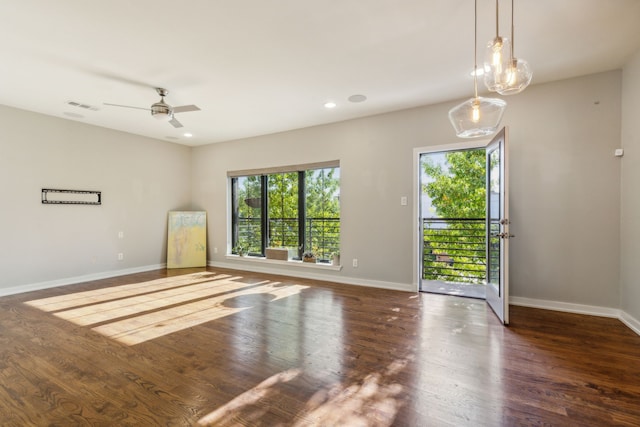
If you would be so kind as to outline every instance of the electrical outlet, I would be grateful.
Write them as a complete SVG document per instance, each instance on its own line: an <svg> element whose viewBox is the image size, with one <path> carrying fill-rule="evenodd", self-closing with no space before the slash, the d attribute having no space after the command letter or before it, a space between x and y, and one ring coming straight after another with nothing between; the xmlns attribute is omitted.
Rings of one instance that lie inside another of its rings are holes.
<svg viewBox="0 0 640 427"><path fill-rule="evenodd" d="M214 247L214 254L217 254L218 252L218 248L216 247Z"/></svg>
<svg viewBox="0 0 640 427"><path fill-rule="evenodd" d="M358 267L358 259L354 258L352 262L353 267L356 268Z"/></svg>
<svg viewBox="0 0 640 427"><path fill-rule="evenodd" d="M122 261L124 257L123 253L118 253L117 257L118 261Z"/></svg>
<svg viewBox="0 0 640 427"><path fill-rule="evenodd" d="M118 233L118 237L119 239L123 239L124 237L124 233L123 231L119 231Z"/></svg>

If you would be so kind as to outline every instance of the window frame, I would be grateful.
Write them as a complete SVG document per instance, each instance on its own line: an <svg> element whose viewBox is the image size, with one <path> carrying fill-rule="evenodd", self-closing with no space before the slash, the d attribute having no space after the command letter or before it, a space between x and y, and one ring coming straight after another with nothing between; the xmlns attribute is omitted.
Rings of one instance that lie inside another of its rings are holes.
<svg viewBox="0 0 640 427"><path fill-rule="evenodd" d="M231 171L227 174L231 196L230 207L230 225L229 229L230 235L228 240L231 244L226 253L232 255L237 255L236 248L238 244L239 236L238 214L239 210L238 190L238 178L254 176L260 176L260 189L261 205L260 209L261 219L261 253L247 253L254 259L265 258L266 250L269 246L269 208L268 204L269 186L269 175L297 172L298 202L298 255L291 260L300 261L304 252L311 248L306 248L306 220L307 216L306 201L306 172L316 170L333 168L340 169L340 161L321 162L308 164L248 170ZM338 236L338 251L340 246L339 235ZM330 263L330 260L322 260L326 263ZM340 215L339 220L338 230L340 230ZM337 187L340 188L340 180Z"/></svg>

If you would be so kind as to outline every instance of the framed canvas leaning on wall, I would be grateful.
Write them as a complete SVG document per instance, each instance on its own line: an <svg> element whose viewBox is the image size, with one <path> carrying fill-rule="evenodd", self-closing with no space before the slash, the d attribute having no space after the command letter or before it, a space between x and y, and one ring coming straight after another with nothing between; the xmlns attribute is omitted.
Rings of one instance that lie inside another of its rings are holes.
<svg viewBox="0 0 640 427"><path fill-rule="evenodd" d="M167 263L167 268L206 267L206 211L170 211L168 217Z"/></svg>

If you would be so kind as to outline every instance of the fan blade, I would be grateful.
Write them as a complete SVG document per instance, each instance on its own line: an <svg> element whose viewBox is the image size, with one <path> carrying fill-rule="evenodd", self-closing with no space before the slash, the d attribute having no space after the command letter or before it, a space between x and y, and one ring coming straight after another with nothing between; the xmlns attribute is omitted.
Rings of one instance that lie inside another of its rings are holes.
<svg viewBox="0 0 640 427"><path fill-rule="evenodd" d="M175 128L180 128L184 126L174 117L168 122Z"/></svg>
<svg viewBox="0 0 640 427"><path fill-rule="evenodd" d="M200 111L200 108L195 105L187 105L183 106L173 107L173 111L174 113L178 113L194 111Z"/></svg>
<svg viewBox="0 0 640 427"><path fill-rule="evenodd" d="M150 111L150 109L148 108L139 107L124 105L107 103L103 103L103 105L112 106L129 108Z"/></svg>

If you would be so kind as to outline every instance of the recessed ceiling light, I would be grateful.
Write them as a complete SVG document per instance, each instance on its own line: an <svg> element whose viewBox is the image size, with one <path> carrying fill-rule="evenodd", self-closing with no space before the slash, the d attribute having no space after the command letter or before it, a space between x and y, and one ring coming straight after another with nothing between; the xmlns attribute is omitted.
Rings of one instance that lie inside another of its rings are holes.
<svg viewBox="0 0 640 427"><path fill-rule="evenodd" d="M189 138L193 136L193 134L186 132L188 133L184 133L183 136Z"/></svg>
<svg viewBox="0 0 640 427"><path fill-rule="evenodd" d="M353 103L358 103L363 102L367 100L367 97L364 95L358 94L354 94L348 98L349 101Z"/></svg>
<svg viewBox="0 0 640 427"><path fill-rule="evenodd" d="M324 105L325 108L330 109L334 108L338 105L334 102L329 101L331 102L326 102Z"/></svg>

